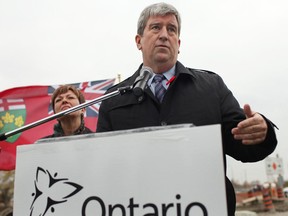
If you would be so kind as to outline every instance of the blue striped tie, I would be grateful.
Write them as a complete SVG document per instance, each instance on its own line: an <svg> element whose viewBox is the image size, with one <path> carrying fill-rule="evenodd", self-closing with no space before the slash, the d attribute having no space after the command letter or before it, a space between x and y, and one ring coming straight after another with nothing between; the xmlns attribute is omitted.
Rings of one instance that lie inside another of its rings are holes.
<svg viewBox="0 0 288 216"><path fill-rule="evenodd" d="M162 83L162 81L166 79L164 75L160 74L156 74L153 79L153 81L155 84L155 95L159 102L162 103L163 98L166 92L166 90Z"/></svg>

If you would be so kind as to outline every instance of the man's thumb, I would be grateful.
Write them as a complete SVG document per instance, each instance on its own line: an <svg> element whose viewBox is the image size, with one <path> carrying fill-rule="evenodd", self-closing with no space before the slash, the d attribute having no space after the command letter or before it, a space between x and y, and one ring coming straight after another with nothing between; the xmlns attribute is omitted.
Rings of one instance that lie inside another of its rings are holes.
<svg viewBox="0 0 288 216"><path fill-rule="evenodd" d="M244 107L244 112L247 118L254 116L253 115L253 113L249 104L245 104Z"/></svg>

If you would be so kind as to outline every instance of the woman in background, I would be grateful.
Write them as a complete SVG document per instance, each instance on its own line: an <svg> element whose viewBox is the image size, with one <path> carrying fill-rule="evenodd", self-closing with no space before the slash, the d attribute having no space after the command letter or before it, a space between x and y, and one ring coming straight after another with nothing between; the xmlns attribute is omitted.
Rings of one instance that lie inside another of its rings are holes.
<svg viewBox="0 0 288 216"><path fill-rule="evenodd" d="M54 132L50 135L43 138L59 137L66 136L84 134L93 133L89 128L85 127L84 116L85 108L82 109L61 117L57 119L58 123L54 125ZM85 102L84 96L80 90L71 85L63 85L56 89L53 94L51 98L51 102L54 113L58 113L62 111L83 103Z"/></svg>

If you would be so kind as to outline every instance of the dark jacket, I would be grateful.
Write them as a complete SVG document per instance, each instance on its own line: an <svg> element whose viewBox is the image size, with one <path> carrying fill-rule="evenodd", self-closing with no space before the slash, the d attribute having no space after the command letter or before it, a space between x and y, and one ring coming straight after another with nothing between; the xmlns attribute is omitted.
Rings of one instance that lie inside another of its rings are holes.
<svg viewBox="0 0 288 216"><path fill-rule="evenodd" d="M42 139L48 138L61 137L65 136L64 132L60 124L58 123L54 125L54 130L53 134L43 137ZM75 135L79 135L84 134L93 133L89 128L85 127L84 122L85 121L82 121L80 127L72 134Z"/></svg>
<svg viewBox="0 0 288 216"><path fill-rule="evenodd" d="M153 126L168 125L186 123L192 123L197 126L216 124L221 124L225 165L226 161L225 155L229 155L237 160L244 162L255 162L263 159L275 150L277 142L274 127L270 121L266 119L268 126L268 132L266 140L262 144L254 145L243 145L241 142L234 139L231 131L238 123L246 118L244 113L232 93L226 86L220 76L212 72L186 68L179 62L176 63L176 78L170 85L164 97L161 106L157 101L149 87L145 89L144 99L138 98L131 92L117 96L102 102L98 119L97 132L119 130ZM236 202L234 190L230 181L226 178L226 184L229 215L234 215ZM133 85L135 79L139 76L140 68L129 78L108 90L108 93L121 87Z"/></svg>

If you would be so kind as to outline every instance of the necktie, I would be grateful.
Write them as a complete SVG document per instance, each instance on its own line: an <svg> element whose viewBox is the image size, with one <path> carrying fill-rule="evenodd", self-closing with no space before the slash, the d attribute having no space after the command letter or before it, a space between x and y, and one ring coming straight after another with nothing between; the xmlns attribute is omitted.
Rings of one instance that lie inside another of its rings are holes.
<svg viewBox="0 0 288 216"><path fill-rule="evenodd" d="M156 74L153 79L153 81L155 84L155 95L159 102L161 103L166 92L166 90L162 83L162 81L166 79L164 75L160 74Z"/></svg>

